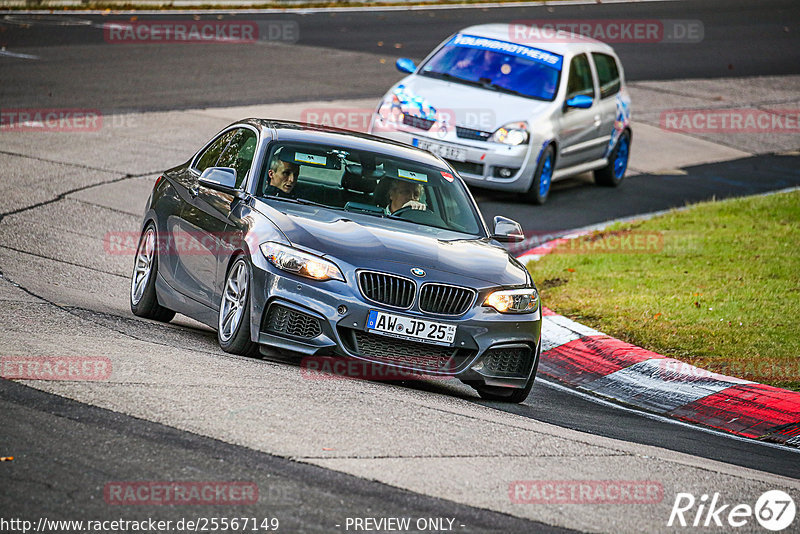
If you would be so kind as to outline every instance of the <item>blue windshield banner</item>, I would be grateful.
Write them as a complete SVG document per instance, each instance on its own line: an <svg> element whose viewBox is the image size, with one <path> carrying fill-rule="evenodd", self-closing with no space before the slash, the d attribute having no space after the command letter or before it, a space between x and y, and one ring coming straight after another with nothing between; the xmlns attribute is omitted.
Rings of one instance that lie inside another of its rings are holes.
<svg viewBox="0 0 800 534"><path fill-rule="evenodd" d="M499 40L462 34L457 34L452 38L448 44L452 45L504 53L536 61L552 67L561 70L563 59L561 55L555 54L535 48Z"/></svg>

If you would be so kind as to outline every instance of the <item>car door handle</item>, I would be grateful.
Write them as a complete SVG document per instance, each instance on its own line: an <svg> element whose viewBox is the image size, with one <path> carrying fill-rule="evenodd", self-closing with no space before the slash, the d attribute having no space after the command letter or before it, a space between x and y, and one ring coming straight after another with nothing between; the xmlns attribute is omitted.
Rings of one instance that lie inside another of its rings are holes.
<svg viewBox="0 0 800 534"><path fill-rule="evenodd" d="M594 120L594 125L595 127L599 127L602 123L601 119L599 115L595 115Z"/></svg>

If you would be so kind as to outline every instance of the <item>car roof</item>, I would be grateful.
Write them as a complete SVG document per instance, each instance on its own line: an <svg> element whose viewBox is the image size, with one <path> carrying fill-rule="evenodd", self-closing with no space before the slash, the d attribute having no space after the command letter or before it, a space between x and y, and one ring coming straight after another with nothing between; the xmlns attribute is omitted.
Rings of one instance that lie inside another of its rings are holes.
<svg viewBox="0 0 800 534"><path fill-rule="evenodd" d="M334 145L339 147L376 152L394 158L411 160L444 169L448 167L438 158L427 151L404 144L371 135L330 127L298 122L258 118L251 118L236 122L236 124L248 124L265 129L275 130L274 140L319 143Z"/></svg>
<svg viewBox="0 0 800 534"><path fill-rule="evenodd" d="M500 23L473 25L462 29L457 33L463 33L481 37L485 37L520 44L553 52L564 56L589 51L600 51L613 53L613 49L607 44L592 38L566 31L558 30L559 37L563 36L563 41L557 41L548 39L536 40L532 38L520 39L512 39L515 29L521 26L531 26L520 23L508 24Z"/></svg>

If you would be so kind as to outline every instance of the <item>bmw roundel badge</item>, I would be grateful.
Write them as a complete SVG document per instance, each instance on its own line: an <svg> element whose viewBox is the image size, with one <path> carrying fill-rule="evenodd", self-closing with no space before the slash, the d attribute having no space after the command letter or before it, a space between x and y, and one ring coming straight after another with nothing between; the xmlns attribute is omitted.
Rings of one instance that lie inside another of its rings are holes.
<svg viewBox="0 0 800 534"><path fill-rule="evenodd" d="M426 273L423 269L419 268L413 268L412 267L411 272L414 276L421 277L425 277Z"/></svg>

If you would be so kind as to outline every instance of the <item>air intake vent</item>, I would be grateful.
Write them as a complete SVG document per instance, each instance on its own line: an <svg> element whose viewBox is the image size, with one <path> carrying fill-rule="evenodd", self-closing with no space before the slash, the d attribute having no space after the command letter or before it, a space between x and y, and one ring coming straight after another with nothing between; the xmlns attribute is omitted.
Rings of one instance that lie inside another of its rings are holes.
<svg viewBox="0 0 800 534"><path fill-rule="evenodd" d="M361 293L367 299L377 303L399 308L409 308L414 300L416 286L413 280L390 274L365 271L359 273L358 281Z"/></svg>
<svg viewBox="0 0 800 534"><path fill-rule="evenodd" d="M462 315L470 308L476 294L475 290L467 288L442 284L427 283L421 288L419 306L422 311L429 313L445 315Z"/></svg>
<svg viewBox="0 0 800 534"><path fill-rule="evenodd" d="M308 339L313 338L321 334L321 327L318 319L312 316L278 304L272 304L269 309L268 315L264 321L264 330L271 333L279 335Z"/></svg>
<svg viewBox="0 0 800 534"><path fill-rule="evenodd" d="M494 374L504 375L527 376L530 369L532 350L528 347L518 346L512 347L504 347L490 348L485 354L483 358L484 368Z"/></svg>
<svg viewBox="0 0 800 534"><path fill-rule="evenodd" d="M414 116L408 114L404 114L403 119L403 124L426 131L431 129L435 121Z"/></svg>
<svg viewBox="0 0 800 534"><path fill-rule="evenodd" d="M486 141L492 134L491 132L487 132L483 131L456 126L456 133L459 138L482 141Z"/></svg>

